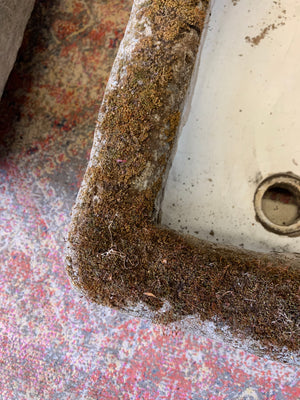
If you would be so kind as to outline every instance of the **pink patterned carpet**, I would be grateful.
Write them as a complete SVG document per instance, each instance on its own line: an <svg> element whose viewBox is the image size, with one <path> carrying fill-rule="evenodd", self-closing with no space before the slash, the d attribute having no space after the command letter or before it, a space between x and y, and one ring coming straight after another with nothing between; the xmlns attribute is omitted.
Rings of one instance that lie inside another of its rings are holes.
<svg viewBox="0 0 300 400"><path fill-rule="evenodd" d="M63 261L64 241L70 212L88 160L98 110L110 69L127 22L131 6L131 0L39 0L27 30L17 63L11 75L1 102L0 171L0 263L1 279L0 308L0 364L0 398L4 400L21 399L79 399L91 400L142 399L218 400L225 399L300 399L300 369L260 358L206 338L153 325L149 321L132 318L119 312L90 304L76 295L67 278Z"/></svg>

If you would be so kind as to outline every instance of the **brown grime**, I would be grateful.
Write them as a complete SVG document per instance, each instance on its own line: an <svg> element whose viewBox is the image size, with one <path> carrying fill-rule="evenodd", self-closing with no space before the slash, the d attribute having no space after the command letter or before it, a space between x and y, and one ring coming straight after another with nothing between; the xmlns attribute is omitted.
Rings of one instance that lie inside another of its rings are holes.
<svg viewBox="0 0 300 400"><path fill-rule="evenodd" d="M154 219L157 201L175 140L184 99L190 79L198 48L208 2L203 1L201 10L195 0L154 0L140 2L133 12L136 18L133 28L138 38L128 62L121 53L114 74L117 84L108 89L102 103L92 158L88 168L74 209L68 238L66 262L68 273L74 285L91 300L97 303L125 310L142 302L153 311L155 322L168 323L190 315L197 315L199 321L216 320L230 327L231 331L245 338L251 337L270 349L285 347L291 351L299 350L299 282L300 272L297 260L216 246L210 243L189 238L155 224ZM166 301L171 306L167 312L161 312L161 308Z"/></svg>

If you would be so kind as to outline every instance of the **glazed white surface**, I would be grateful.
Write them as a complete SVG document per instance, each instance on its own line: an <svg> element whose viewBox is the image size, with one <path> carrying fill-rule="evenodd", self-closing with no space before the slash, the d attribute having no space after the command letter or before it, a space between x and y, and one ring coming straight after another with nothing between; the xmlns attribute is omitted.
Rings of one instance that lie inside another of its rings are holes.
<svg viewBox="0 0 300 400"><path fill-rule="evenodd" d="M187 101L184 119L186 123L181 130L176 154L165 187L165 194L161 206L161 224L217 243L231 244L259 251L277 251L300 252L300 239L280 236L265 230L255 218L253 199L256 188L261 180L274 173L291 171L300 176L300 67L300 3L293 0L266 1L245 0L234 3L230 0L215 0L212 5L208 28L203 38L191 94Z"/></svg>

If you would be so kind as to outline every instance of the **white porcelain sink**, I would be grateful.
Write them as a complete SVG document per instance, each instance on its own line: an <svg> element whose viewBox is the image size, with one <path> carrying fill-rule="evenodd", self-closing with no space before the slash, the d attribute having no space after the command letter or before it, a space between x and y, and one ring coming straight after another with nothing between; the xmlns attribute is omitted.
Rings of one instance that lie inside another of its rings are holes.
<svg viewBox="0 0 300 400"><path fill-rule="evenodd" d="M219 243L231 244L260 251L277 251L300 252L300 237L289 237L268 231L256 218L253 201L258 184L272 174L292 172L300 177L300 2L293 0L271 1L243 0L238 2L227 0L214 0L211 6L211 15L206 33L203 37L190 95L185 108L184 124L182 128L175 157L166 183L164 197L161 208L161 223L171 228ZM277 210L276 199L265 199L265 205ZM297 214L297 205L292 205L291 213Z"/></svg>

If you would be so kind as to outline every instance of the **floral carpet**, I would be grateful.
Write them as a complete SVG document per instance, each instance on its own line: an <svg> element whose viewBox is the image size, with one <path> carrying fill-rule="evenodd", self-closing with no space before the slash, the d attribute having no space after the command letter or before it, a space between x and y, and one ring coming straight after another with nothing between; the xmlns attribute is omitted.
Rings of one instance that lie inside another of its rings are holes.
<svg viewBox="0 0 300 400"><path fill-rule="evenodd" d="M8 82L0 105L0 275L0 364L0 398L4 400L20 399L83 399L87 400L146 399L202 400L241 399L300 399L300 371L297 367L277 363L230 347L210 339L152 324L148 321L131 317L114 310L90 304L74 292L65 273L63 258L64 244L70 213L87 164L92 143L95 123L109 73L127 22L131 7L131 0L38 0L27 29L17 62Z"/></svg>

